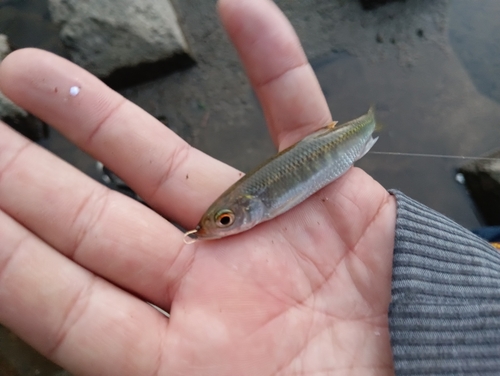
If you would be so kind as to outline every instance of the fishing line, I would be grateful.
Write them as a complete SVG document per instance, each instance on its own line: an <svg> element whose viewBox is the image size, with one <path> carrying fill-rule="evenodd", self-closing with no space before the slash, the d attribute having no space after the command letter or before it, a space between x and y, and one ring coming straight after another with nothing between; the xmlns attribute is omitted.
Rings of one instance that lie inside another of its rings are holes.
<svg viewBox="0 0 500 376"><path fill-rule="evenodd" d="M372 151L368 154L385 155L403 156L418 157L436 158L451 159L472 160L495 161L499 161L500 158L484 157L460 156L452 155L430 154L413 153L391 152L384 152Z"/></svg>

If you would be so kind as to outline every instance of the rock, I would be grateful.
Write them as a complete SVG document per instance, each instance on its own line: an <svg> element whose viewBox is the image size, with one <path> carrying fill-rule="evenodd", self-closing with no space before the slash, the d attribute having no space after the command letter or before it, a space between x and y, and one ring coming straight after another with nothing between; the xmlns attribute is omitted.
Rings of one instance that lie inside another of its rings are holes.
<svg viewBox="0 0 500 376"><path fill-rule="evenodd" d="M13 102L0 92L0 119L13 118L22 118L28 116L28 113L20 107L16 106ZM11 51L7 35L0 34L0 63Z"/></svg>
<svg viewBox="0 0 500 376"><path fill-rule="evenodd" d="M0 34L0 61L2 61L11 51L11 49L9 45L7 36L3 34Z"/></svg>
<svg viewBox="0 0 500 376"><path fill-rule="evenodd" d="M173 58L178 61L181 55L186 62L193 62L189 56L187 43L178 24L174 10L169 0L123 0L118 3L113 0L49 0L49 8L52 18L61 28L60 36L69 51L72 60L87 70L102 78L108 77L121 69L141 66L147 70L151 68L148 64L163 62L164 69L169 69L165 62ZM122 79L127 79L126 75L122 75Z"/></svg>
<svg viewBox="0 0 500 376"><path fill-rule="evenodd" d="M17 106L0 92L0 119L27 137L34 141L38 141L43 138L47 137L48 133L48 127L36 118L28 113L23 109ZM7 36L0 33L0 62L12 51L9 45Z"/></svg>
<svg viewBox="0 0 500 376"><path fill-rule="evenodd" d="M9 117L26 117L27 115L26 111L17 106L0 92L0 118L3 119ZM0 33L0 62L12 51L9 45L7 36Z"/></svg>
<svg viewBox="0 0 500 376"><path fill-rule="evenodd" d="M28 115L26 111L17 106L0 92L0 119L5 119L11 117L25 117ZM9 45L7 36L3 34L0 34L0 62L12 51Z"/></svg>
<svg viewBox="0 0 500 376"><path fill-rule="evenodd" d="M492 226L496 226L500 225L500 150L488 156L492 160L479 160L466 164L459 169L459 172L463 174L466 186L479 211L484 219L487 225Z"/></svg>
<svg viewBox="0 0 500 376"><path fill-rule="evenodd" d="M0 1L0 27L1 33L6 34L9 39L9 45L14 49L29 47L33 47L47 50L67 58L65 49L59 37L59 28L49 19L47 2L38 0L13 0L10 6L4 6L1 0Z"/></svg>

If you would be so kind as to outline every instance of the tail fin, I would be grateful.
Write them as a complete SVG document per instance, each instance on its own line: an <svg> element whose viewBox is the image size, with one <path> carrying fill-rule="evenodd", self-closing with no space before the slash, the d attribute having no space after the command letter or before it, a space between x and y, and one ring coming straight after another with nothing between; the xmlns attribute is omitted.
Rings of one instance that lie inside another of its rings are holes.
<svg viewBox="0 0 500 376"><path fill-rule="evenodd" d="M369 108L367 114L373 116L375 120L375 132L379 132L383 130L385 127L385 125L377 120L375 116L375 106L372 104Z"/></svg>

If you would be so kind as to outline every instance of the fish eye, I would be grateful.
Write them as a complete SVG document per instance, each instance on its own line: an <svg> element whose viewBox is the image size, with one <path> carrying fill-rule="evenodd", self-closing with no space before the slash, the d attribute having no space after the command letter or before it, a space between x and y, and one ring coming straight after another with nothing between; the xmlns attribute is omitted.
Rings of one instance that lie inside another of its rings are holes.
<svg viewBox="0 0 500 376"><path fill-rule="evenodd" d="M216 214L215 221L217 226L220 227L227 227L233 224L235 218L234 213L230 210L221 210Z"/></svg>

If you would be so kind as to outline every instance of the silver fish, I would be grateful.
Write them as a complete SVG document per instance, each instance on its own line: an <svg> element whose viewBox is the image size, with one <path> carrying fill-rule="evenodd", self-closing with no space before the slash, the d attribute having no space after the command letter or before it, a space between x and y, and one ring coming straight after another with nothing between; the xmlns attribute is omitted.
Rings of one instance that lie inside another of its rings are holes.
<svg viewBox="0 0 500 376"><path fill-rule="evenodd" d="M215 239L239 233L248 230L260 223L272 219L297 205L317 191L341 176L349 170L355 162L366 154L378 139L372 137L376 124L373 108L370 108L367 114L337 127L333 123L309 135L300 141L279 153L239 180L224 192L208 209L202 217L196 229L186 232L184 240L188 243L188 238L203 239Z"/></svg>

